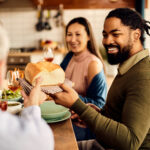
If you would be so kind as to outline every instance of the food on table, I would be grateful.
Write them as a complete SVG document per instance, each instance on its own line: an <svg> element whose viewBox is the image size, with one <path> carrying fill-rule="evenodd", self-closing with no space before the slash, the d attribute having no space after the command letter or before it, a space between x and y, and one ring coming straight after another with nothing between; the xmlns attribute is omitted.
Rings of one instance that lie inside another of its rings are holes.
<svg viewBox="0 0 150 150"><path fill-rule="evenodd" d="M15 102L12 101L8 102L8 107L11 106L17 106L21 104L20 102Z"/></svg>
<svg viewBox="0 0 150 150"><path fill-rule="evenodd" d="M42 79L41 86L50 85L58 85L62 83L64 83L65 79L65 73L61 67L59 65L51 63L52 62L42 61L41 62L35 63L28 63L25 69L25 79L34 86L35 84L36 79L39 77L43 78Z"/></svg>
<svg viewBox="0 0 150 150"><path fill-rule="evenodd" d="M6 111L7 109L7 105L8 107L7 102L8 101L0 101L0 108L2 111Z"/></svg>
<svg viewBox="0 0 150 150"><path fill-rule="evenodd" d="M11 89L7 90L5 89L4 91L3 89L2 95L2 99L7 99L8 100L17 98L21 97L21 94L20 89L19 89L15 91L9 90Z"/></svg>

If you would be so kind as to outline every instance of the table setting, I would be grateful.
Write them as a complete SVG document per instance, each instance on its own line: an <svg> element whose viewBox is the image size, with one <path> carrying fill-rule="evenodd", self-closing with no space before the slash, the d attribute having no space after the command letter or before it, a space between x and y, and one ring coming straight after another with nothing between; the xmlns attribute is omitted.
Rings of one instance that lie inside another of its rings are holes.
<svg viewBox="0 0 150 150"><path fill-rule="evenodd" d="M22 110L23 106L22 102L20 101L22 101L22 97L20 91L21 90L17 90L17 92L14 92L9 89L8 90L4 89L6 90L0 90L1 95L0 96L0 107L2 111L6 111L13 114L17 114L18 113Z"/></svg>
<svg viewBox="0 0 150 150"><path fill-rule="evenodd" d="M23 78L23 72L18 69L14 69L16 70L9 70L6 74L6 82L5 82L6 84L4 89L0 90L0 107L2 111L8 111L10 113L15 114L19 113L22 109L23 106L22 101L21 88L17 80L16 81L17 77Z"/></svg>
<svg viewBox="0 0 150 150"><path fill-rule="evenodd" d="M32 90L33 86L26 80L24 76L24 72L16 68L15 70L9 70L6 74L7 88L0 91L0 100L3 107L3 111L7 111L13 114L15 114L20 113L23 108L23 99L21 93L22 88L28 96L29 95L31 90ZM69 118L70 118L71 114L68 108L66 108L63 106L55 104L56 103L52 100L47 99L44 103L40 105L41 113L42 118L48 123L53 123L63 121ZM41 87L41 90L47 94L53 94L57 92L61 92L62 90L59 86L55 85L56 86L49 86ZM64 83L70 86L72 86L72 82L66 79L65 79Z"/></svg>
<svg viewBox="0 0 150 150"><path fill-rule="evenodd" d="M40 105L41 113L41 117L45 120L52 130L54 135L55 143L55 150L65 150L67 149L78 150L77 142L74 133L71 120L70 118L71 114L69 109L61 105L56 104L53 100L47 100ZM17 72L14 77L7 74L8 85L9 85L7 89L0 90L0 109L3 111L7 111L10 113L19 115L23 108L23 99L20 92L22 89L29 95L31 90L33 87L29 82L25 80L24 75L20 76L18 72ZM57 85L55 86L51 86L51 88L46 87L42 87L41 90L47 94L53 94L63 90ZM70 85L68 86L72 86L72 82L66 79L65 79L64 83ZM18 87L13 88L11 87L16 86ZM10 73L13 74L14 74L14 73Z"/></svg>
<svg viewBox="0 0 150 150"><path fill-rule="evenodd" d="M24 71L19 71L21 70L16 69L12 71L8 71L6 75L6 78L8 82L8 91L5 91L5 89L2 91L3 95L1 102L6 104L5 110L2 111L7 111L13 114L19 114L23 108L23 98L19 96L21 90L25 90L24 91L28 96L35 85L37 77L41 77L42 78L42 82L40 83L41 89L43 92L50 96L58 92L62 92L64 90L58 85L62 84L66 84L71 87L75 84L71 81L65 78L65 73L63 69L58 65L51 62L46 59L36 63L28 63ZM65 150L67 149L78 150L77 142L75 136L72 125L71 118L71 114L69 109L61 105L56 104L54 101L48 98L47 100L43 102L40 106L41 112L41 117L46 121L48 125L52 130L54 135L55 145L55 150ZM12 97L11 96L12 92L16 96ZM13 110L11 109L15 109L15 111ZM8 95L5 94L7 93Z"/></svg>

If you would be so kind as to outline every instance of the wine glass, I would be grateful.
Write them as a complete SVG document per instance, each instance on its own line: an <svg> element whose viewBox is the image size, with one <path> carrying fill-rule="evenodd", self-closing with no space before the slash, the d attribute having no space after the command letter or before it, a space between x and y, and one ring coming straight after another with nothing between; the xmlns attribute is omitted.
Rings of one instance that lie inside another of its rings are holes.
<svg viewBox="0 0 150 150"><path fill-rule="evenodd" d="M45 61L52 62L54 58L53 50L50 48L46 47L43 49L43 53L44 59Z"/></svg>
<svg viewBox="0 0 150 150"><path fill-rule="evenodd" d="M15 69L14 71L10 70L7 72L6 76L8 83L8 88L12 90L12 91L16 91L19 87L20 89L19 81L18 83L17 78L23 78L24 76L23 72L19 71L19 69Z"/></svg>

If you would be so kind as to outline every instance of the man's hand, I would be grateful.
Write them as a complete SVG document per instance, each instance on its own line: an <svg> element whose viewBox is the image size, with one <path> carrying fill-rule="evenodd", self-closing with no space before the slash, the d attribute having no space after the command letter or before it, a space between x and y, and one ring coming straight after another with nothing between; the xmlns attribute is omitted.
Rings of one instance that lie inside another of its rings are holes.
<svg viewBox="0 0 150 150"><path fill-rule="evenodd" d="M36 105L38 106L42 103L47 99L47 95L41 91L40 85L41 81L41 80L39 77L36 81L36 85L35 86L31 91L30 95L28 97L23 90L22 92L21 90L22 95L24 99L24 107L26 107Z"/></svg>
<svg viewBox="0 0 150 150"><path fill-rule="evenodd" d="M72 113L71 118L72 120L75 125L79 127L86 128L87 127L84 121L81 120L78 114L77 114L73 111L71 111L71 115Z"/></svg>
<svg viewBox="0 0 150 150"><path fill-rule="evenodd" d="M85 122L81 120L78 114L77 114L73 111L71 111L72 116L71 117L72 120L75 125L79 127L86 128L87 126ZM100 112L101 109L95 105L91 103L89 103L85 104L93 108L97 111Z"/></svg>
<svg viewBox="0 0 150 150"><path fill-rule="evenodd" d="M102 111L101 110L100 108L95 105L91 103L87 103L87 105L91 106L93 108L98 112Z"/></svg>
<svg viewBox="0 0 150 150"><path fill-rule="evenodd" d="M63 84L60 86L63 90L63 92L60 92L56 93L52 96L53 98L56 103L64 106L70 108L73 104L79 97L75 90L71 88L70 89L67 85Z"/></svg>

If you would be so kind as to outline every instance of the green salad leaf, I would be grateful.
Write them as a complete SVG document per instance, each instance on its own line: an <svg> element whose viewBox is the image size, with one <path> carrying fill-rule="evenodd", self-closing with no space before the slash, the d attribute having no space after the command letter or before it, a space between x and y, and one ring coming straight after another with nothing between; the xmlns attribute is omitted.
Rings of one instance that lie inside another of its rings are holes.
<svg viewBox="0 0 150 150"><path fill-rule="evenodd" d="M13 99L21 97L21 94L20 89L18 89L15 91L9 90L11 89L7 90L5 90L7 89L3 90L2 95L2 99L9 99L7 100L12 99Z"/></svg>

